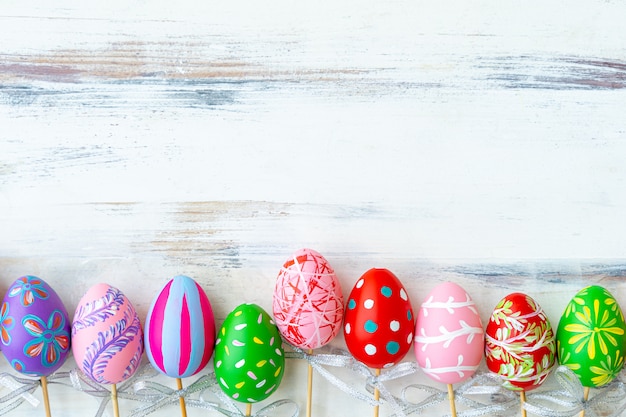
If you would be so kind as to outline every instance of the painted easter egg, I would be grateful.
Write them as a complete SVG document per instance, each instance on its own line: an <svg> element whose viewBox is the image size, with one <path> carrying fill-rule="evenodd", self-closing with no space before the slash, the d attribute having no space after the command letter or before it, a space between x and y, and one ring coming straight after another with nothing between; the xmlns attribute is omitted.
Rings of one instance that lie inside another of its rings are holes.
<svg viewBox="0 0 626 417"><path fill-rule="evenodd" d="M150 306L145 325L145 347L147 356L152 365L161 372L173 378L182 378L194 375L204 368L213 353L215 334L215 325L213 312L208 298L202 288L192 279L186 276L179 275L170 280L160 291Z"/></svg>
<svg viewBox="0 0 626 417"><path fill-rule="evenodd" d="M24 374L36 376L48 376L62 366L70 349L70 322L68 314L59 296L45 281L37 277L28 275L19 278L10 286L3 300L1 308L0 327L2 350L7 360L15 370Z"/></svg>
<svg viewBox="0 0 626 417"><path fill-rule="evenodd" d="M560 364L569 367L578 377L582 385L586 387L598 387L608 384L618 375L624 364L624 352L626 341L626 326L622 310L616 300L609 291L600 286L593 285L585 288L578 292L568 304L560 320L557 331L557 350Z"/></svg>
<svg viewBox="0 0 626 417"><path fill-rule="evenodd" d="M139 367L143 350L143 333L139 318L129 299L118 289L102 282L91 287L80 300L75 311L72 327L72 350L75 361L80 369L95 382L107 384L117 384L131 377Z"/></svg>
<svg viewBox="0 0 626 417"><path fill-rule="evenodd" d="M474 374L479 366L483 356L484 342L484 334L481 320L476 305L467 292L457 284L450 282L444 282L433 289L422 303L417 315L415 335L415 353L418 364L426 374L434 380L447 384L453 384L466 380Z"/></svg>
<svg viewBox="0 0 626 417"><path fill-rule="evenodd" d="M487 367L493 372L498 374L504 381L503 385L508 389L529 391L541 385L548 376L555 362L556 348L555 339L551 325L546 315L539 304L528 295L521 293L513 293L506 296L498 303L493 311L486 329L485 353Z"/></svg>
<svg viewBox="0 0 626 417"><path fill-rule="evenodd" d="M343 315L343 298L341 288L333 269L322 255L312 249L301 249L293 254L291 258L286 261L278 274L273 299L273 315L280 332L287 341L293 345L305 349L314 349L326 345L340 332Z"/></svg>
<svg viewBox="0 0 626 417"><path fill-rule="evenodd" d="M282 379L284 371L284 353L279 331L272 319L262 308L254 304L241 304L227 316L217 335L214 358L214 369L216 378L222 390L232 398L238 401L249 403L261 401L271 395L278 387Z"/></svg>
<svg viewBox="0 0 626 417"><path fill-rule="evenodd" d="M353 356L369 367L377 369L391 367L401 360L409 350L413 340L413 334L415 326L413 312L407 292L397 277L387 269L373 268L364 273L356 283L349 296L344 318L344 333L346 345Z"/></svg>

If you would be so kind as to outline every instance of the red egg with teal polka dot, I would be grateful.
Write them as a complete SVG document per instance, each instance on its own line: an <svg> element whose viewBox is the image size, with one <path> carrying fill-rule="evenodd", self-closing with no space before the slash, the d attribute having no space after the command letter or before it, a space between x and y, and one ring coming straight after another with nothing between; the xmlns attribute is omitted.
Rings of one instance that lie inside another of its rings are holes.
<svg viewBox="0 0 626 417"><path fill-rule="evenodd" d="M373 369L388 368L401 361L410 348L413 340L414 322L413 312L410 300L406 291L399 279L388 269L373 268L364 273L356 283L349 296L344 317L344 334L346 343L350 353L357 359Z"/></svg>

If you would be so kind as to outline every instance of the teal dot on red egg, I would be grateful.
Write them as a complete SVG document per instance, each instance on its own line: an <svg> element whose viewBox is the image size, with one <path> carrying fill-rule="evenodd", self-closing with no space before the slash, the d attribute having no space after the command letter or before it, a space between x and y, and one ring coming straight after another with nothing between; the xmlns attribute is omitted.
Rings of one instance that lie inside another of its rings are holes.
<svg viewBox="0 0 626 417"><path fill-rule="evenodd" d="M393 341L387 342L386 349L388 353L393 355L397 354L400 348L400 346L397 342Z"/></svg>
<svg viewBox="0 0 626 417"><path fill-rule="evenodd" d="M352 310L353 309L356 307L356 301L354 299L350 299L348 303L348 308Z"/></svg>
<svg viewBox="0 0 626 417"><path fill-rule="evenodd" d="M381 289L381 294L387 298L389 298L391 297L393 293L391 288L387 286L383 286Z"/></svg>
<svg viewBox="0 0 626 417"><path fill-rule="evenodd" d="M371 333L375 333L378 328L378 326L375 322L371 320L367 320L364 325L364 328L366 332Z"/></svg>
<svg viewBox="0 0 626 417"><path fill-rule="evenodd" d="M407 318L408 320L412 320L412 314L411 310L407 310Z"/></svg>

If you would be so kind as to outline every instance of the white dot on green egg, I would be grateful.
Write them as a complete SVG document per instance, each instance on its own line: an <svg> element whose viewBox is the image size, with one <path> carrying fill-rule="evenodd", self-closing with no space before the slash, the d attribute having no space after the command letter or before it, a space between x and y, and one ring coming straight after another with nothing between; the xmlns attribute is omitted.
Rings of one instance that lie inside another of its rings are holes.
<svg viewBox="0 0 626 417"><path fill-rule="evenodd" d="M220 368L222 364L222 361L220 360L219 359L216 363L216 368Z"/></svg>
<svg viewBox="0 0 626 417"><path fill-rule="evenodd" d="M265 385L266 381L267 382L265 379L256 384L256 388L260 388Z"/></svg>
<svg viewBox="0 0 626 417"><path fill-rule="evenodd" d="M363 285L364 283L364 279L360 279L356 284L356 288L360 289Z"/></svg>
<svg viewBox="0 0 626 417"><path fill-rule="evenodd" d="M408 299L408 297L406 291L402 288L400 291L400 297L405 301L409 300Z"/></svg>
<svg viewBox="0 0 626 417"><path fill-rule="evenodd" d="M271 320L269 321L271 325L275 325L275 321L274 323L273 319L269 319Z"/></svg>
<svg viewBox="0 0 626 417"><path fill-rule="evenodd" d="M257 376L251 371L248 371L247 373L248 377L249 377L254 380L257 380Z"/></svg>
<svg viewBox="0 0 626 417"><path fill-rule="evenodd" d="M270 346L271 346L273 345L275 340L274 337L271 337L270 342Z"/></svg>
<svg viewBox="0 0 626 417"><path fill-rule="evenodd" d="M228 385L222 377L220 377L220 383L225 387L228 389L229 389L229 386Z"/></svg>
<svg viewBox="0 0 626 417"><path fill-rule="evenodd" d="M397 332L400 328L400 324L399 321L394 320L392 321L391 321L389 326L390 328L393 332Z"/></svg>
<svg viewBox="0 0 626 417"><path fill-rule="evenodd" d="M370 344L367 344L365 347L365 351L368 355L372 355L376 354L377 350L377 349L374 345Z"/></svg>
<svg viewBox="0 0 626 417"><path fill-rule="evenodd" d="M232 396L233 399L238 399L239 397L239 393L234 393Z"/></svg>
<svg viewBox="0 0 626 417"><path fill-rule="evenodd" d="M265 391L265 394L268 394L272 392L276 387L275 383L274 385L273 385L268 389Z"/></svg>
<svg viewBox="0 0 626 417"><path fill-rule="evenodd" d="M237 347L241 347L245 346L245 343L235 339L232 341L232 345Z"/></svg>
<svg viewBox="0 0 626 417"><path fill-rule="evenodd" d="M373 308L374 304L374 300L370 299L366 299L364 303L364 307L367 309L369 309Z"/></svg>
<svg viewBox="0 0 626 417"><path fill-rule="evenodd" d="M346 334L350 334L351 330L351 326L350 323L346 323L345 328L345 332Z"/></svg>
<svg viewBox="0 0 626 417"><path fill-rule="evenodd" d="M221 341L221 338L217 338L216 342L214 343L217 345L219 345Z"/></svg>
<svg viewBox="0 0 626 417"><path fill-rule="evenodd" d="M262 323L263 315L261 314L260 313L257 320L258 324L261 324Z"/></svg>
<svg viewBox="0 0 626 417"><path fill-rule="evenodd" d="M238 368L240 368L244 366L245 364L245 359L241 359L241 360L235 363L235 367Z"/></svg>
<svg viewBox="0 0 626 417"><path fill-rule="evenodd" d="M239 324L234 327L236 331L237 329L238 331L243 329L247 327L247 323L241 323L243 324Z"/></svg>
<svg viewBox="0 0 626 417"><path fill-rule="evenodd" d="M280 349L276 348L275 351L275 352L278 356L282 356L282 353Z"/></svg>

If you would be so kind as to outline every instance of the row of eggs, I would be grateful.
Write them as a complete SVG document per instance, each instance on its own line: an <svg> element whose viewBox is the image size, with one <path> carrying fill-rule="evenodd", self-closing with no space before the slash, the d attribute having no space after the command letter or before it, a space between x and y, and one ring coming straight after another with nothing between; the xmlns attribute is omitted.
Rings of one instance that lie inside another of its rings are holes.
<svg viewBox="0 0 626 417"><path fill-rule="evenodd" d="M116 384L132 376L139 366L144 349L152 366L170 377L181 378L194 375L204 368L213 355L215 375L222 389L233 399L249 403L263 400L276 390L282 379L285 364L282 337L296 347L312 350L329 343L343 327L346 345L353 356L371 368L388 368L401 361L413 344L418 365L434 380L449 384L460 382L472 376L485 355L488 368L502 377L509 389L528 390L540 386L557 359L576 373L584 386L602 386L611 381L623 367L626 326L622 312L615 298L603 287L591 286L579 291L567 305L555 334L542 308L528 295L516 293L504 297L496 306L484 331L475 303L467 292L456 284L448 282L435 287L424 301L415 317L408 294L399 279L387 269L370 269L357 280L345 304L338 279L325 258L311 249L301 249L285 263L278 274L273 301L273 319L256 304L242 304L231 312L217 332L210 302L202 288L188 276L177 276L166 283L153 300L143 328L130 300L119 290L106 284L92 286L79 301L72 322L57 293L44 281L34 276L20 277L9 288L0 307L0 338L2 351L13 368L28 375L46 376L58 369L71 349L78 367L97 383Z"/></svg>

